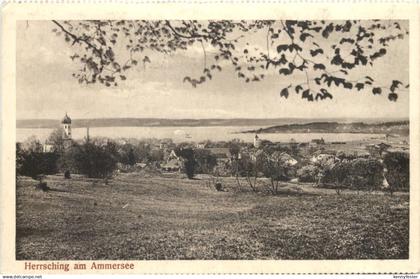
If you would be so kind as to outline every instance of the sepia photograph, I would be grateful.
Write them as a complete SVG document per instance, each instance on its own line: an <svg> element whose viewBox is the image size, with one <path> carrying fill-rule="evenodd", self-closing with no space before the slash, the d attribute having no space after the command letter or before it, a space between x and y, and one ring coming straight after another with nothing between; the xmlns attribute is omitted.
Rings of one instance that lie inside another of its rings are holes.
<svg viewBox="0 0 420 279"><path fill-rule="evenodd" d="M165 19L129 20L17 20L16 25L16 190L15 261L123 260L409 260L410 256L410 112L409 106L410 36L408 20L387 18L326 20L300 19L227 20Z"/></svg>

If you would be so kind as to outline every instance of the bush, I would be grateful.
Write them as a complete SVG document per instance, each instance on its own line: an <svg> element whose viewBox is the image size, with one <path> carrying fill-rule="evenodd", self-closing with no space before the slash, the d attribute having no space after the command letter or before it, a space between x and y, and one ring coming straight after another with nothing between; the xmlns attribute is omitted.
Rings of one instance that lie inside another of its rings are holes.
<svg viewBox="0 0 420 279"><path fill-rule="evenodd" d="M391 192L396 191L409 191L409 154L401 152L392 152L394 153L389 153L384 156L384 164L386 169L385 176L388 182Z"/></svg>
<svg viewBox="0 0 420 279"><path fill-rule="evenodd" d="M53 174L58 172L57 165L58 158L59 156L55 153L44 153L40 152L24 151L19 148L17 151L18 161L16 165L17 169L16 171L17 175L28 176L34 178L32 179L37 179L41 175Z"/></svg>
<svg viewBox="0 0 420 279"><path fill-rule="evenodd" d="M122 145L119 151L119 162L121 162L123 164L132 166L135 165L139 158L138 152L136 152L135 148L136 147L131 144L124 144L126 145Z"/></svg>
<svg viewBox="0 0 420 279"><path fill-rule="evenodd" d="M70 171L68 170L67 169L64 173L64 178L66 179L70 179L71 177Z"/></svg>
<svg viewBox="0 0 420 279"><path fill-rule="evenodd" d="M349 174L350 181L347 182L347 185L354 189L361 190L372 190L379 189L383 184L383 166L378 160L374 159L369 159L359 158L350 162L350 176Z"/></svg>
<svg viewBox="0 0 420 279"><path fill-rule="evenodd" d="M68 168L75 169L76 172L80 173L92 178L107 178L111 177L113 172L116 168L118 155L115 146L112 142L105 144L100 144L88 142L81 145L74 145L67 153L67 159L65 163Z"/></svg>
<svg viewBox="0 0 420 279"><path fill-rule="evenodd" d="M315 182L317 181L317 177L320 171L321 170L317 167L313 165L308 165L304 166L297 171L297 176L300 182Z"/></svg>
<svg viewBox="0 0 420 279"><path fill-rule="evenodd" d="M359 158L351 161L345 161L336 163L329 168L324 169L321 181L324 184L333 184L332 188L341 189L345 188L359 190L373 190L378 189L382 186L383 178L383 166L377 159L369 159Z"/></svg>

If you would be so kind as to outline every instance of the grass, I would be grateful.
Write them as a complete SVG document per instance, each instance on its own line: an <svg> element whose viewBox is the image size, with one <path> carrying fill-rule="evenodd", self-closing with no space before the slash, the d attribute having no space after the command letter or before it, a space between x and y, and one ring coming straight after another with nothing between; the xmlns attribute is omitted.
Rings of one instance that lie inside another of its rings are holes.
<svg viewBox="0 0 420 279"><path fill-rule="evenodd" d="M66 181L60 176L49 176L45 180L53 191L43 192L35 189L36 182L24 177L17 184L16 260L99 260L216 259L408 259L409 233L409 196L405 194L392 196L380 194L365 194L357 195L353 192L346 192L339 196L334 194L334 190L314 189L304 185L295 186L277 196L246 191L237 188L234 179L224 178L225 192L218 192L206 186L206 179L189 180L179 177L145 176L137 174L120 174L106 185L99 180L76 177Z"/></svg>

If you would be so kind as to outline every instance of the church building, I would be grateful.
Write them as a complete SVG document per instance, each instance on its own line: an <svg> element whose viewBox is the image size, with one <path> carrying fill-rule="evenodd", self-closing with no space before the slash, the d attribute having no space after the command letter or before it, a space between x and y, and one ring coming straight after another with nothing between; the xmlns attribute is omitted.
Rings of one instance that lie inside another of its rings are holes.
<svg viewBox="0 0 420 279"><path fill-rule="evenodd" d="M72 143L72 139L71 124L71 119L66 113L64 117L61 122L64 131L63 134L64 144L64 148L67 149L71 147Z"/></svg>

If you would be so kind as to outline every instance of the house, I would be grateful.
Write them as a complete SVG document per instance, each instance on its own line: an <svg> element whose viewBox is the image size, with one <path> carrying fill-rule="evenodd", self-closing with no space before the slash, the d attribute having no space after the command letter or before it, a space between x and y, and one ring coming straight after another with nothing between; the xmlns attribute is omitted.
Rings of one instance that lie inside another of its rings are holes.
<svg viewBox="0 0 420 279"><path fill-rule="evenodd" d="M179 172L181 171L184 164L184 159L176 154L175 150L172 150L168 156L165 163L161 165L161 169L164 171L173 172Z"/></svg>
<svg viewBox="0 0 420 279"><path fill-rule="evenodd" d="M144 168L148 165L145 163L135 163L135 166L139 168Z"/></svg>
<svg viewBox="0 0 420 279"><path fill-rule="evenodd" d="M183 161L180 159L169 159L165 164L161 165L161 169L164 171L171 172L180 172L183 166Z"/></svg>
<svg viewBox="0 0 420 279"><path fill-rule="evenodd" d="M391 145L382 142L378 144L369 144L365 146L366 150L371 154L371 156L377 157L381 157L383 153L387 151L391 146Z"/></svg>
<svg viewBox="0 0 420 279"><path fill-rule="evenodd" d="M202 149L206 148L207 144L204 142L199 142L201 143L197 143L196 146L197 149Z"/></svg>
<svg viewBox="0 0 420 279"><path fill-rule="evenodd" d="M311 145L323 145L325 144L325 140L322 138L318 139L312 139L311 141Z"/></svg>
<svg viewBox="0 0 420 279"><path fill-rule="evenodd" d="M50 142L47 140L46 139L43 145L42 144L42 149L43 153L50 153L54 151L54 145Z"/></svg>

